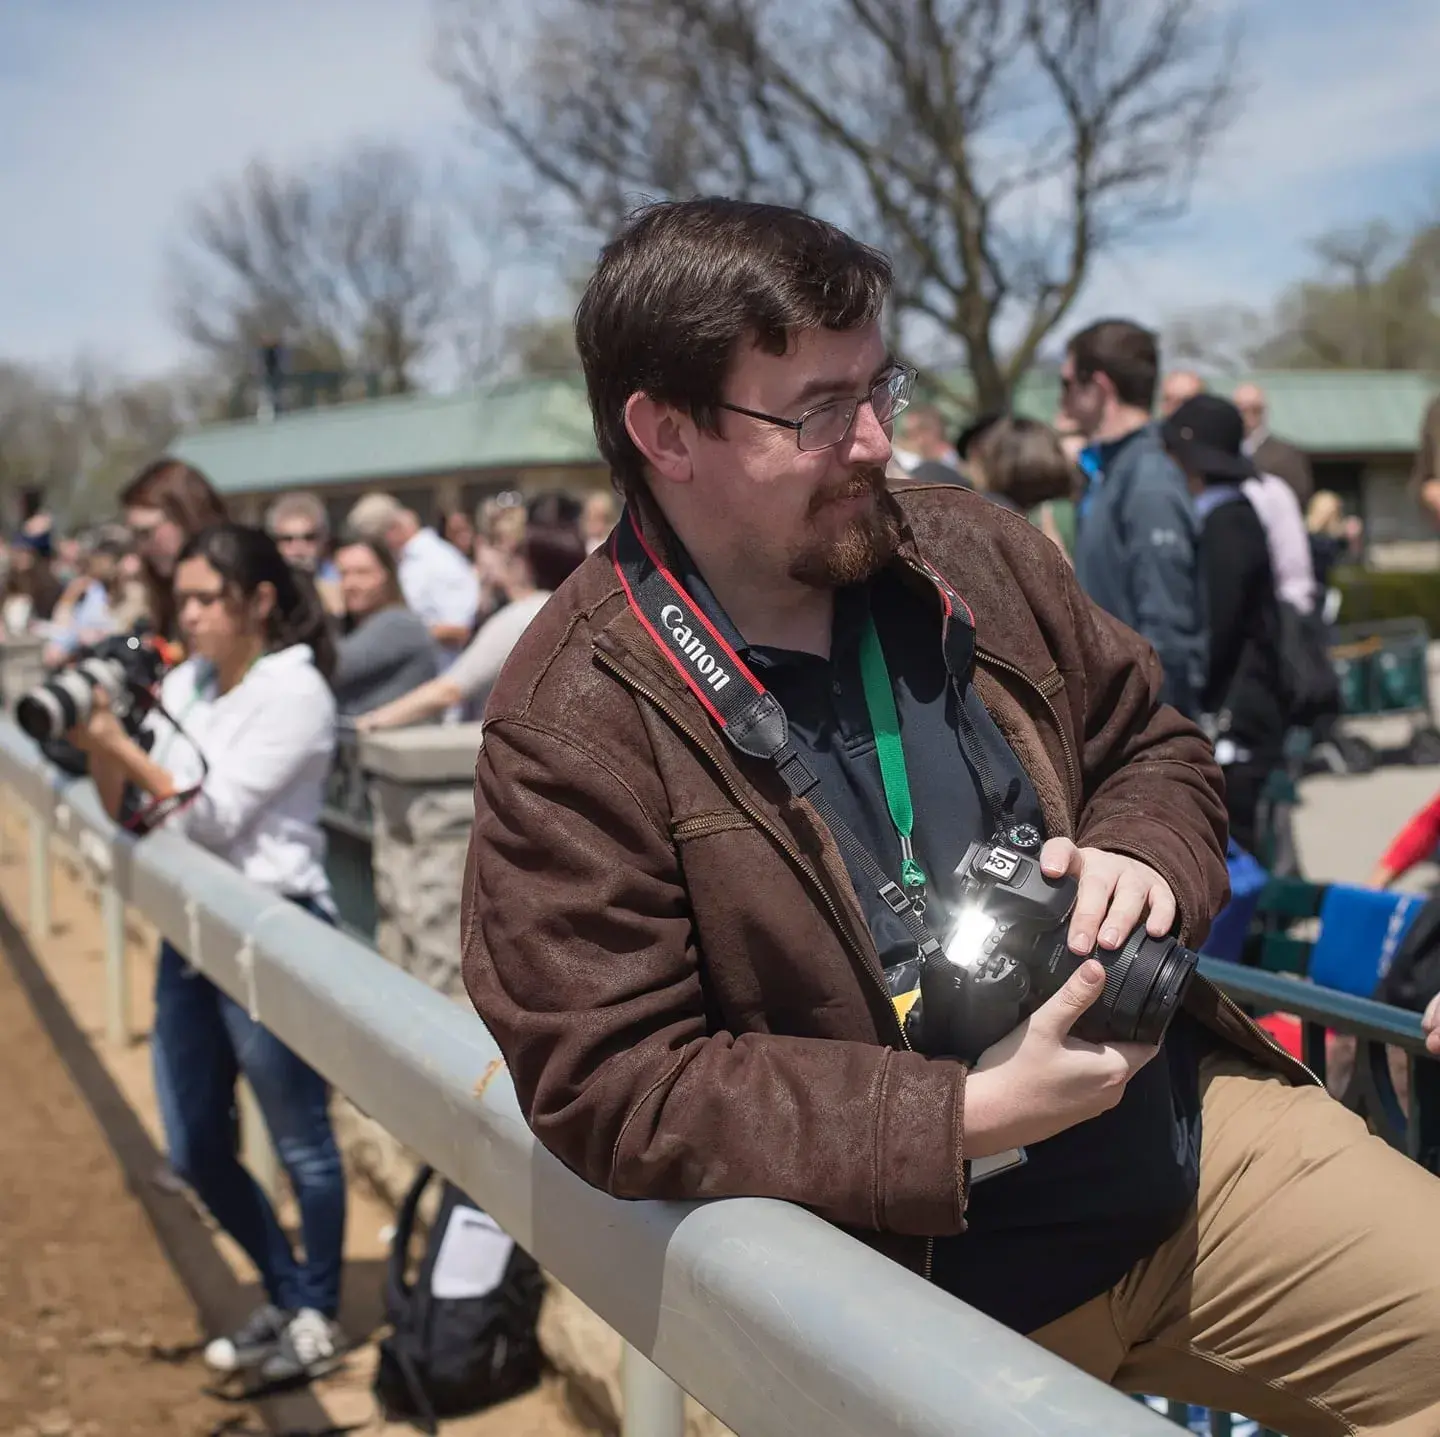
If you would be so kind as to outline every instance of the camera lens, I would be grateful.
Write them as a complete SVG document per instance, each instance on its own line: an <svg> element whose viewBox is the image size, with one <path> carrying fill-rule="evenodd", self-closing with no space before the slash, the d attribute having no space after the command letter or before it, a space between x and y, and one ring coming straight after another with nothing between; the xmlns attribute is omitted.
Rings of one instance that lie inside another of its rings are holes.
<svg viewBox="0 0 1440 1437"><path fill-rule="evenodd" d="M1198 956L1172 938L1153 939L1141 925L1132 933L1120 950L1107 960L1097 953L1107 970L1105 990L1091 1011L1108 1040L1158 1044L1175 1014L1198 962Z"/></svg>
<svg viewBox="0 0 1440 1437"><path fill-rule="evenodd" d="M25 733L38 742L55 740L87 717L91 708L92 681L74 670L67 670L22 696L16 704L16 721Z"/></svg>

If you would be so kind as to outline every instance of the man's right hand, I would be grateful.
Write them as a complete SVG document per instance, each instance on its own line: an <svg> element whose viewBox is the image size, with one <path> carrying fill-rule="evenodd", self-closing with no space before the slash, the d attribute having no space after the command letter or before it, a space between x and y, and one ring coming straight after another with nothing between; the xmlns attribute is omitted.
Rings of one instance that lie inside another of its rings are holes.
<svg viewBox="0 0 1440 1437"><path fill-rule="evenodd" d="M1106 970L1092 958L1081 965L1062 988L1011 1033L985 1051L967 1079L965 1097L965 1156L982 1157L1046 1139L1115 1107L1131 1077L1159 1051L1157 1046L1128 1043L1093 1044L1071 1036L1072 1025L1103 993Z"/></svg>

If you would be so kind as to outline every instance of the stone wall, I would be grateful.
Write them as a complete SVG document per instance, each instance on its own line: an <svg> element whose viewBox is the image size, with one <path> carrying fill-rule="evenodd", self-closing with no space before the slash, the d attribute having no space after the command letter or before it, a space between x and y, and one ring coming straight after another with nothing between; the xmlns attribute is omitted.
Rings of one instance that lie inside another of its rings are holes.
<svg viewBox="0 0 1440 1437"><path fill-rule="evenodd" d="M27 637L7 637L0 640L0 706L7 715L13 714L14 706L20 695L45 679L46 673L42 660L43 644L41 640Z"/></svg>
<svg viewBox="0 0 1440 1437"><path fill-rule="evenodd" d="M364 773L374 831L372 867L377 909L375 944L388 959L433 988L468 1004L460 977L460 894L473 811L473 772L480 739L479 724L416 728L363 737L357 758ZM598 1432L618 1433L621 1422L621 1338L571 1292L552 1281L541 1318L541 1340L549 1360L569 1385L572 1409L587 1415ZM389 1204L398 1204L413 1175L416 1158L379 1125L342 1100L336 1100L336 1127L349 1171ZM690 1398L686 1399L686 1437L722 1437L728 1430Z"/></svg>
<svg viewBox="0 0 1440 1437"><path fill-rule="evenodd" d="M479 723L417 728L367 736L360 742L359 761L366 775L374 832L372 865L377 907L376 945L389 960L431 987L457 999L465 996L459 973L459 906L464 863L473 813L473 773L480 740Z"/></svg>

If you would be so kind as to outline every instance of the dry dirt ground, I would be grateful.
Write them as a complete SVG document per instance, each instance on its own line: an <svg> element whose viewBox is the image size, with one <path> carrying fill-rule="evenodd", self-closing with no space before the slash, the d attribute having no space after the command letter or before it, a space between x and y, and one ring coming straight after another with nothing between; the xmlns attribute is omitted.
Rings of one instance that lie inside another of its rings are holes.
<svg viewBox="0 0 1440 1437"><path fill-rule="evenodd" d="M352 1185L343 1324L361 1343L344 1369L306 1392L267 1402L261 1410L208 1396L209 1378L195 1351L202 1334L231 1324L254 1305L259 1293L244 1256L182 1196L157 1185L161 1143L144 1036L150 1020L154 940L137 926L129 946L133 1014L141 1037L119 1049L103 1037L103 962L97 905L63 863L52 864L53 932L33 943L21 931L28 913L24 831L9 795L0 795L0 1110L0 1437L202 1437L275 1431L297 1437L348 1430L392 1437L414 1430L381 1422L370 1394L389 1212L370 1194ZM445 1437L582 1437L556 1385L543 1388L485 1414L444 1424Z"/></svg>

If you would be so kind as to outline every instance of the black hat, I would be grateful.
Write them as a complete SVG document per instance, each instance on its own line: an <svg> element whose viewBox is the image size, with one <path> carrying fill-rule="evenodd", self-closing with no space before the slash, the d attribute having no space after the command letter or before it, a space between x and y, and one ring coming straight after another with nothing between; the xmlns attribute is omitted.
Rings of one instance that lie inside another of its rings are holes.
<svg viewBox="0 0 1440 1437"><path fill-rule="evenodd" d="M1254 463L1243 451L1244 425L1240 412L1232 402L1217 395L1200 394L1184 402L1163 422L1162 433L1166 448L1188 472L1210 481L1235 482L1255 477L1257 473Z"/></svg>

